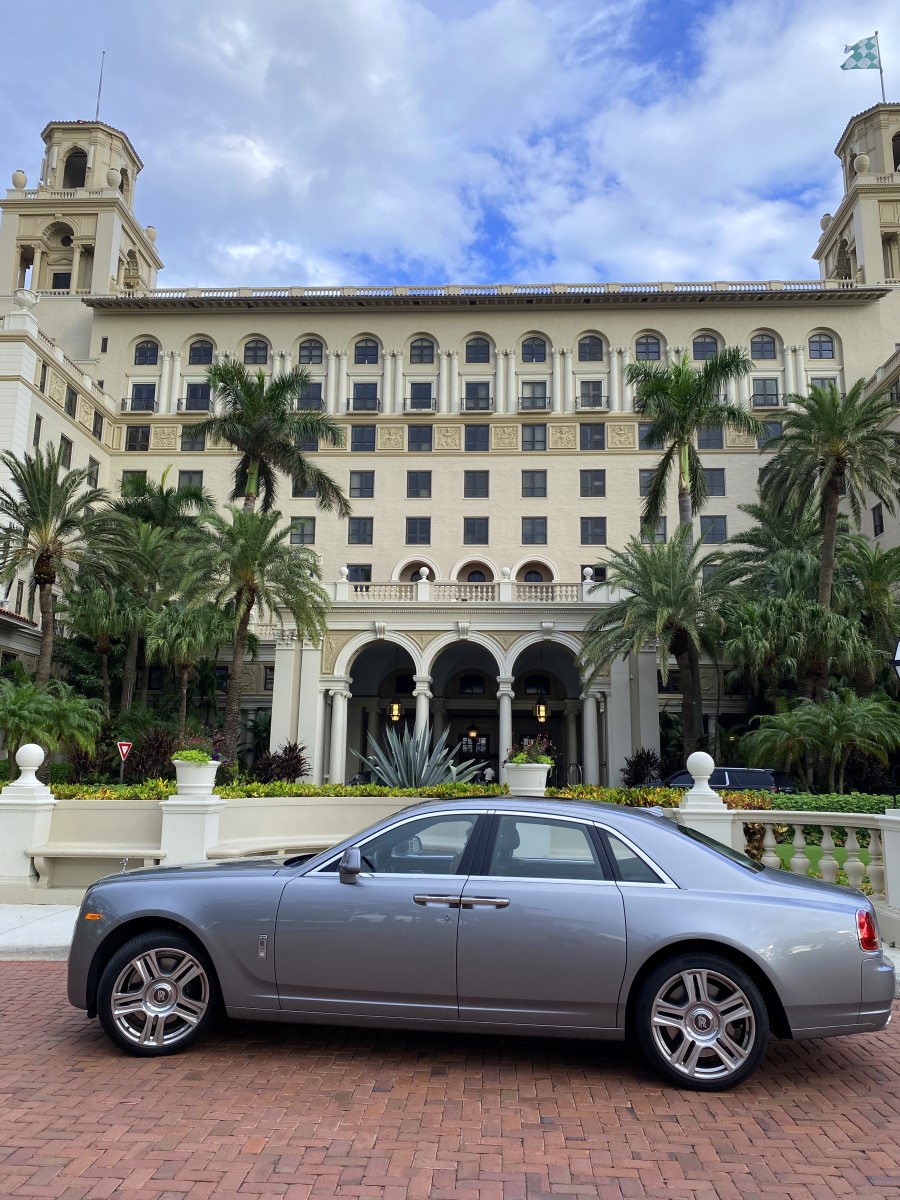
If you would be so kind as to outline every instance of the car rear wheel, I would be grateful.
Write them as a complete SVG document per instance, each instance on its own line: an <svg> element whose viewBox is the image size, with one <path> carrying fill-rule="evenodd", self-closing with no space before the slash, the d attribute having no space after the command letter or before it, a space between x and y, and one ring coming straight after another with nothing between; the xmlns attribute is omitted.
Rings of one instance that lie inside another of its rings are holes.
<svg viewBox="0 0 900 1200"><path fill-rule="evenodd" d="M219 1007L219 990L210 961L198 945L183 935L165 930L142 933L130 940L112 955L100 978L97 1001L98 1017L105 1032L113 1043L128 1054L147 1057L173 1054L190 1046L202 1037L215 1017Z"/></svg>
<svg viewBox="0 0 900 1200"><path fill-rule="evenodd" d="M635 1010L637 1039L646 1058L660 1074L680 1086L706 1091L727 1089L742 1083L756 1068L765 1050L769 1029L768 1014L759 989L746 972L725 958L704 954L691 954L670 958L653 970L641 987Z"/></svg>

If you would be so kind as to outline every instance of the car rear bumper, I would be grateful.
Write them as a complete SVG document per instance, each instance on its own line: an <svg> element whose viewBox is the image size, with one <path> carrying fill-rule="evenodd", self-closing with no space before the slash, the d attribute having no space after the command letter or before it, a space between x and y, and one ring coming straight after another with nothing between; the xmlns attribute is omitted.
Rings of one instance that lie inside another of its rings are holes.
<svg viewBox="0 0 900 1200"><path fill-rule="evenodd" d="M860 1002L858 1007L844 1004L835 1006L823 1005L809 1006L788 1015L794 1040L801 1040L877 1031L882 1029L890 1022L896 986L894 965L880 951L865 955L860 966Z"/></svg>

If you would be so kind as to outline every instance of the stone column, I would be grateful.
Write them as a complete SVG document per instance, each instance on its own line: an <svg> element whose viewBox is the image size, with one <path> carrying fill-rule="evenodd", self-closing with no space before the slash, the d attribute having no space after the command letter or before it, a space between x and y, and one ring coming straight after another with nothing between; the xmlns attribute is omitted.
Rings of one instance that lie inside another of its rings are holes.
<svg viewBox="0 0 900 1200"><path fill-rule="evenodd" d="M625 370L628 364L630 357L630 350L628 346L619 348L620 359L622 375L622 407L623 411L630 412L634 411L634 386L625 381Z"/></svg>
<svg viewBox="0 0 900 1200"><path fill-rule="evenodd" d="M332 713L329 768L329 784L341 784L345 783L347 748L347 707L350 696L350 677L335 677L336 685L329 690L332 700Z"/></svg>
<svg viewBox="0 0 900 1200"><path fill-rule="evenodd" d="M575 411L575 382L573 366L573 351L570 347L563 350L564 358L563 374L564 384L564 411L570 413Z"/></svg>
<svg viewBox="0 0 900 1200"><path fill-rule="evenodd" d="M76 292L78 288L78 278L82 249L80 245L76 243L73 248L73 258L71 271L69 292L72 293Z"/></svg>
<svg viewBox="0 0 900 1200"><path fill-rule="evenodd" d="M172 356L170 390L169 412L173 412L177 411L182 383L181 368L184 354L180 351L175 351Z"/></svg>
<svg viewBox="0 0 900 1200"><path fill-rule="evenodd" d="M394 413L402 413L404 405L405 385L403 366L403 354L402 350L394 351Z"/></svg>
<svg viewBox="0 0 900 1200"><path fill-rule="evenodd" d="M289 349L283 352L283 369L285 374L289 374L294 370L292 351Z"/></svg>
<svg viewBox="0 0 900 1200"><path fill-rule="evenodd" d="M609 786L608 738L607 731L608 712L605 693L598 693L598 751L600 763L600 783L605 786Z"/></svg>
<svg viewBox="0 0 900 1200"><path fill-rule="evenodd" d="M507 380L506 413L517 413L518 405L516 363L516 351L513 349L508 351L507 358Z"/></svg>
<svg viewBox="0 0 900 1200"><path fill-rule="evenodd" d="M347 350L342 350L337 352L339 357L338 378L336 403L337 405L337 412L342 413L346 411L348 398L348 375Z"/></svg>
<svg viewBox="0 0 900 1200"><path fill-rule="evenodd" d="M443 733L447 725L446 702L443 697L435 697L432 701L433 733L435 743Z"/></svg>
<svg viewBox="0 0 900 1200"><path fill-rule="evenodd" d="M324 767L326 759L325 744L327 697L327 686L320 684L318 690L315 715L315 734L312 747L313 751L313 783L320 784L324 782Z"/></svg>
<svg viewBox="0 0 900 1200"><path fill-rule="evenodd" d="M514 697L512 685L514 681L514 676L498 676L499 729L498 735L499 775L498 783L507 783L507 774L505 766L505 759L512 744L512 701Z"/></svg>
<svg viewBox="0 0 900 1200"><path fill-rule="evenodd" d="M445 415L448 411L449 369L449 351L439 351L438 405L438 412Z"/></svg>
<svg viewBox="0 0 900 1200"><path fill-rule="evenodd" d="M742 376L738 381L738 396L741 404L748 409L752 408L751 388L752 388L751 380L749 376Z"/></svg>
<svg viewBox="0 0 900 1200"><path fill-rule="evenodd" d="M608 779L610 786L616 786L620 771L624 765L625 760L632 752L630 685L628 662L618 657L610 665L609 672L610 684L607 727L608 741L607 759L608 767Z"/></svg>
<svg viewBox="0 0 900 1200"><path fill-rule="evenodd" d="M35 773L44 761L44 751L39 745L25 744L18 750L15 757L21 773L16 781L5 786L0 793L0 881L32 886L39 881L27 850L45 845L49 841L52 815L57 802L49 787L39 782ZM41 886L49 886L49 877L40 880Z"/></svg>
<svg viewBox="0 0 900 1200"><path fill-rule="evenodd" d="M449 391L448 400L449 412L454 413L459 412L460 405L459 388L459 351L454 349L450 353Z"/></svg>
<svg viewBox="0 0 900 1200"><path fill-rule="evenodd" d="M339 364L339 352L330 350L327 355L327 368L325 390L325 411L331 415L337 412L337 395Z"/></svg>
<svg viewBox="0 0 900 1200"><path fill-rule="evenodd" d="M271 379L274 380L281 374L281 370L282 352L274 349L273 348L271 358Z"/></svg>
<svg viewBox="0 0 900 1200"><path fill-rule="evenodd" d="M793 347L785 346L783 355L784 359L784 370L785 394L792 394L796 392L796 383L795 368L793 352Z"/></svg>
<svg viewBox="0 0 900 1200"><path fill-rule="evenodd" d="M619 412L621 408L618 368L618 349L614 347L610 346L609 351L609 406L611 412Z"/></svg>
<svg viewBox="0 0 900 1200"><path fill-rule="evenodd" d="M393 410L393 352L385 351L383 357L382 395L381 400L381 411L389 416ZM402 405L400 411L402 412Z"/></svg>
<svg viewBox="0 0 900 1200"><path fill-rule="evenodd" d="M205 861L209 850L219 842L220 815L228 803L215 793L186 796L176 794L159 803L162 811L161 848L164 865L175 865Z"/></svg>
<svg viewBox="0 0 900 1200"><path fill-rule="evenodd" d="M795 363L796 391L802 395L806 395L808 390L804 358L804 346L796 345L792 348L794 353Z"/></svg>
<svg viewBox="0 0 900 1200"><path fill-rule="evenodd" d="M554 347L552 354L551 401L552 412L559 413L563 411L563 396L561 351Z"/></svg>
<svg viewBox="0 0 900 1200"><path fill-rule="evenodd" d="M295 632L284 630L276 638L275 659L269 748L273 752L286 743L296 739L298 722L299 695L300 653Z"/></svg>
<svg viewBox="0 0 900 1200"><path fill-rule="evenodd" d="M495 412L503 412L505 408L505 400L507 357L507 351L499 349L496 352L496 368L493 398L493 408Z"/></svg>
<svg viewBox="0 0 900 1200"><path fill-rule="evenodd" d="M40 280L43 252L42 246L38 244L34 246L31 279L31 290L36 291L41 290L40 285Z"/></svg>
<svg viewBox="0 0 900 1200"><path fill-rule="evenodd" d="M415 686L413 692L416 704L414 732L417 737L424 736L428 728L430 716L430 710L429 703L432 697L430 688L431 676L426 674L417 674L413 676Z"/></svg>
<svg viewBox="0 0 900 1200"><path fill-rule="evenodd" d="M582 716L584 771L584 783L599 785L599 749L597 715L597 699L596 694L587 690L581 697L583 704Z"/></svg>
<svg viewBox="0 0 900 1200"><path fill-rule="evenodd" d="M175 405L170 406L170 386L172 353L168 351L161 351L161 364L159 381L156 399L157 403L157 411L161 413L168 413L175 410Z"/></svg>
<svg viewBox="0 0 900 1200"><path fill-rule="evenodd" d="M709 785L709 779L715 767L713 758L705 752L697 751L688 756L686 767L694 779L694 785L683 797L678 809L677 818L680 823L728 845L733 845L733 839L740 842L734 848L743 849L743 827L740 821L735 822L721 798Z"/></svg>
<svg viewBox="0 0 900 1200"><path fill-rule="evenodd" d="M566 748L565 752L567 771L574 765L579 763L577 732L577 714L579 710L579 705L577 701L567 700L565 706L565 726Z"/></svg>

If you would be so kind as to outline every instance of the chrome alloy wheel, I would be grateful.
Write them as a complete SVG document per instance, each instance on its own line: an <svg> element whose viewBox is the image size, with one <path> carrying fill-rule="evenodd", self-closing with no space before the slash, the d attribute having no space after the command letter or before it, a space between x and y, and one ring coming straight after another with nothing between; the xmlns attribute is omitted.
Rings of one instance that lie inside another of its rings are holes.
<svg viewBox="0 0 900 1200"><path fill-rule="evenodd" d="M115 1027L128 1042L140 1047L157 1048L176 1045L189 1036L206 1014L211 998L210 980L204 967L192 954L181 948L159 947L141 952L129 961L115 979L110 1000L110 1013Z"/></svg>
<svg viewBox="0 0 900 1200"><path fill-rule="evenodd" d="M736 1073L744 1066L755 1047L756 1021L751 1003L744 991L731 979L715 970L692 968L671 976L658 990L652 1002L650 1015L653 1042L665 1062L679 1074L696 1080L723 1080Z"/></svg>

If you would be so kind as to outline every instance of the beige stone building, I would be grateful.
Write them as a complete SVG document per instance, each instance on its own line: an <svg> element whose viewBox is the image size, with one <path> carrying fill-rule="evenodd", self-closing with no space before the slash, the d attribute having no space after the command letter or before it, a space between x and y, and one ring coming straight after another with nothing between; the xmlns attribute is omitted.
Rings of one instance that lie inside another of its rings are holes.
<svg viewBox="0 0 900 1200"><path fill-rule="evenodd" d="M352 499L349 522L322 513L285 478L278 501L296 542L316 548L333 602L322 646L300 645L288 625L261 626L262 654L248 666L247 713L271 707L274 745L293 738L307 744L318 780L352 777L367 733L384 730L392 704L421 727L429 720L498 768L512 739L547 731L560 749L564 777L614 781L628 753L659 742L659 712L678 703L658 682L656 654L648 650L587 685L576 670L581 630L596 605L610 602L601 567L606 553L639 532L640 495L659 453L646 444L624 368L631 361L702 360L728 345L746 346L755 368L731 396L776 425L787 395L826 380L841 387L886 370L900 340L896 289L900 286L900 105L879 105L851 121L837 148L846 194L834 217L824 217L817 251L819 280L404 287L157 288L156 230L136 222L134 203L141 161L125 135L99 122L54 122L47 126L37 188L18 170L0 208L0 446L20 454L60 439L73 466L86 466L114 493L127 471L200 483L225 502L235 456L225 447L201 444L191 430L209 409L206 367L224 353L275 375L301 364L312 376L311 401L338 418L347 436L345 448L307 447ZM696 529L713 546L743 527L738 506L754 497L761 458L756 443L709 428L700 443L711 495ZM726 693L723 674L709 663L703 679L709 733L739 716L742 702ZM28 616L25 580L9 594L8 607ZM674 491L665 530L677 523Z"/></svg>

